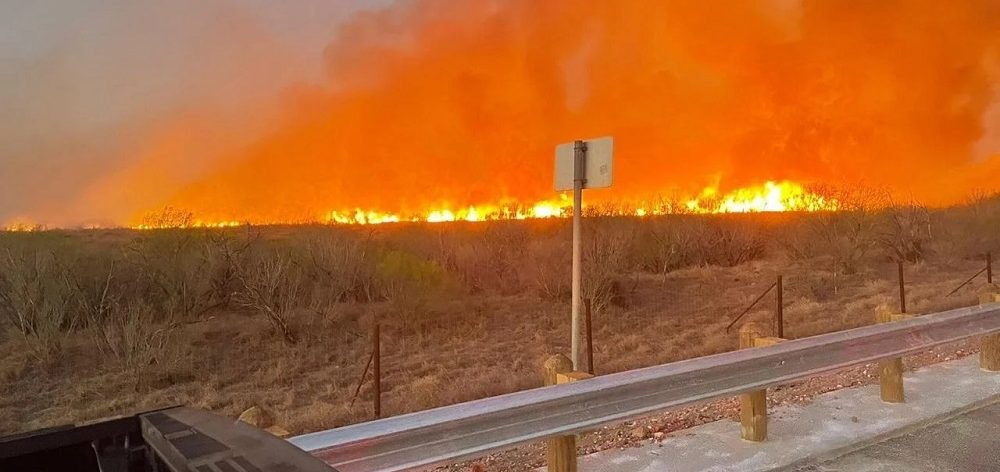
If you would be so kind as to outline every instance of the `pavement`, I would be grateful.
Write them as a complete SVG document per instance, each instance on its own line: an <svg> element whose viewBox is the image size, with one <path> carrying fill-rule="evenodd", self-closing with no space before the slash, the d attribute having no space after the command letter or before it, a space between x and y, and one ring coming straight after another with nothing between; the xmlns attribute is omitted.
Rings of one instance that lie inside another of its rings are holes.
<svg viewBox="0 0 1000 472"><path fill-rule="evenodd" d="M723 420L670 434L660 441L648 441L640 447L605 451L579 458L580 471L683 472L708 471L712 472L782 470L801 472L853 470L1000 470L1000 459L994 455L1000 448L1000 434L996 421L997 403L1000 399L1000 373L983 372L978 366L978 355L938 364L903 374L907 402L903 404L886 404L879 399L878 384L826 393L819 396L811 404L783 406L770 410L769 435L767 442L757 443L741 440L739 422ZM920 455L929 459L946 455L987 463L989 468L960 468L915 463L909 468L877 468L881 454L887 460L911 460ZM975 449L963 450L960 437L981 440L974 447L987 447L988 453L980 453ZM945 438L934 428L951 428L964 434L947 433L952 438ZM871 468L858 468L867 463Z"/></svg>
<svg viewBox="0 0 1000 472"><path fill-rule="evenodd" d="M815 461L788 468L788 472L877 472L956 471L1000 471L1000 402L989 405L889 440L866 447L831 460Z"/></svg>

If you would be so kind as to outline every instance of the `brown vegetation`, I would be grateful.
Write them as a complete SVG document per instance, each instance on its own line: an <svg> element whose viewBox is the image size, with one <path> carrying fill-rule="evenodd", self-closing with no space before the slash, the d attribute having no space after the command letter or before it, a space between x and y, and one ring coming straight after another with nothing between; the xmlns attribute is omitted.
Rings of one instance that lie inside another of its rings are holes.
<svg viewBox="0 0 1000 472"><path fill-rule="evenodd" d="M370 385L352 408L349 401L370 353L368 333L374 318L383 325L383 412L397 414L539 386L541 361L551 354L568 350L570 228L566 219L477 223L401 224L372 227L316 226L135 231L113 230L0 234L0 434L178 404L200 406L233 416L255 404L275 412L275 421L296 434L370 419ZM724 331L729 319L781 274L785 277L787 336L799 337L870 324L875 306L894 300L895 260L907 262L909 307L925 312L975 303L975 285L947 298L949 290L980 268L984 252L1000 253L1000 198L977 197L966 206L933 211L918 205L853 206L840 213L588 218L585 222L586 296L593 300L596 373L608 373L735 349L736 334ZM746 319L767 319L770 307L763 305Z"/></svg>

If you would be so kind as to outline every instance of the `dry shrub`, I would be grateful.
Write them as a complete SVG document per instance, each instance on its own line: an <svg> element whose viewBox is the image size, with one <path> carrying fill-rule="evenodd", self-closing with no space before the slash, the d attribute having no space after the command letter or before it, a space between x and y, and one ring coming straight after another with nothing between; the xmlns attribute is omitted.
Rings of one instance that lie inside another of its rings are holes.
<svg viewBox="0 0 1000 472"><path fill-rule="evenodd" d="M205 231L186 229L164 229L145 232L128 245L125 259L136 268L139 296L156 308L153 313L158 319L188 319L197 317L217 304L212 277L205 277L212 272L203 242L209 233Z"/></svg>
<svg viewBox="0 0 1000 472"><path fill-rule="evenodd" d="M559 300L569 300L571 296L571 269L572 257L571 242L569 238L551 235L547 237L536 237L528 243L527 251L530 262L528 266L538 294L544 298Z"/></svg>
<svg viewBox="0 0 1000 472"><path fill-rule="evenodd" d="M300 273L292 268L292 261L288 256L276 252L260 254L246 262L237 272L240 288L233 296L233 300L236 304L257 314L265 316L272 327L289 343L296 343L296 337L288 323L288 318L291 312L300 306L302 291Z"/></svg>
<svg viewBox="0 0 1000 472"><path fill-rule="evenodd" d="M700 265L713 265L729 267L738 265L758 259L764 255L766 247L766 240L760 229L748 224L741 224L737 221L729 221L718 215L718 219L695 226L696 259Z"/></svg>
<svg viewBox="0 0 1000 472"><path fill-rule="evenodd" d="M805 260L817 260L828 266L833 277L834 291L838 289L841 277L860 273L878 252L879 243L881 210L889 200L885 191L866 187L841 189L833 195L840 205L840 211L803 215L794 223L787 226L781 233L779 240L787 255L792 259Z"/></svg>
<svg viewBox="0 0 1000 472"><path fill-rule="evenodd" d="M112 304L101 320L94 320L91 326L95 345L103 355L117 362L124 370L137 376L143 370L155 365L162 365L169 362L168 356L172 333L177 325L166 322L154 322L153 308L139 300Z"/></svg>
<svg viewBox="0 0 1000 472"><path fill-rule="evenodd" d="M591 300L593 311L602 313L610 304L626 305L630 294L621 284L619 276L629 271L629 252L634 236L634 230L617 219L596 220L584 230L582 246L583 272L582 297Z"/></svg>
<svg viewBox="0 0 1000 472"><path fill-rule="evenodd" d="M0 313L26 342L37 358L46 358L59 351L66 333L72 330L77 323L74 307L74 297L65 266L59 263L57 255L51 250L42 250L28 245L19 247L7 247L0 252Z"/></svg>
<svg viewBox="0 0 1000 472"><path fill-rule="evenodd" d="M481 253L484 260L484 266L490 273L490 282L503 293L514 293L521 287L518 267L524 253L524 248L530 238L526 227L522 225L510 224L510 222L492 222L487 227L481 245Z"/></svg>
<svg viewBox="0 0 1000 472"><path fill-rule="evenodd" d="M640 270L665 276L670 272L691 265L696 243L695 233L678 218L658 218L643 223L632 244L631 253L636 265Z"/></svg>
<svg viewBox="0 0 1000 472"><path fill-rule="evenodd" d="M486 290L502 294L510 294L520 292L524 286L524 276L518 269L522 266L525 256L525 248L532 237L527 228L523 225L511 222L485 222L482 231L470 232L467 238L452 234L438 233L439 256L437 259L443 268L454 273L470 293L478 293Z"/></svg>
<svg viewBox="0 0 1000 472"><path fill-rule="evenodd" d="M581 245L583 268L582 297L591 299L593 308L598 311L606 309L611 304L627 304L629 293L620 284L620 277L629 271L632 262L631 251L635 233L632 227L621 218L595 218L585 222ZM535 288L543 298L567 301L571 298L572 241L564 232L536 235L527 242L527 257L524 264L528 275L533 276Z"/></svg>
<svg viewBox="0 0 1000 472"><path fill-rule="evenodd" d="M455 274L460 283L472 294L479 294L486 290L495 286L491 283L493 272L483 264L483 258L480 244L475 241L468 241L453 237L448 239L442 238L441 264L444 269Z"/></svg>
<svg viewBox="0 0 1000 472"><path fill-rule="evenodd" d="M884 211L885 219L878 241L886 250L892 259L913 263L924 260L927 255L928 244L932 237L930 214L926 207L916 203L912 203L905 205L894 205L889 207Z"/></svg>
<svg viewBox="0 0 1000 472"><path fill-rule="evenodd" d="M982 258L988 252L992 252L996 256L1000 251L1000 193L974 192L968 199L966 206L937 212L936 219L939 223L936 227L935 239L939 240L939 245L950 251L950 253L962 258Z"/></svg>
<svg viewBox="0 0 1000 472"><path fill-rule="evenodd" d="M344 302L373 302L377 297L377 282L375 276L375 250L372 231L359 235L349 230L333 229L314 236L303 241L304 250L303 265L307 278L314 282L312 296L314 305L327 305Z"/></svg>
<svg viewBox="0 0 1000 472"><path fill-rule="evenodd" d="M226 306L230 304L233 296L240 288L239 269L246 264L247 258L258 249L260 234L248 226L245 234L241 236L234 234L228 230L207 233L203 243L205 264L209 293L207 297L211 306Z"/></svg>

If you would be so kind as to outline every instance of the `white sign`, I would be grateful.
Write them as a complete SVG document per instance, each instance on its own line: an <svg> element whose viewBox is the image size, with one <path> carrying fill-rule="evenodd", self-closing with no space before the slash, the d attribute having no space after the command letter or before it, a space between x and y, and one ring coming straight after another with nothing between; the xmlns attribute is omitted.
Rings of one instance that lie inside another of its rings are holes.
<svg viewBox="0 0 1000 472"><path fill-rule="evenodd" d="M584 175L585 180L583 189L604 188L612 186L613 142L612 136L585 140L586 152ZM574 189L575 142L561 144L556 147L554 185L556 191L565 191Z"/></svg>

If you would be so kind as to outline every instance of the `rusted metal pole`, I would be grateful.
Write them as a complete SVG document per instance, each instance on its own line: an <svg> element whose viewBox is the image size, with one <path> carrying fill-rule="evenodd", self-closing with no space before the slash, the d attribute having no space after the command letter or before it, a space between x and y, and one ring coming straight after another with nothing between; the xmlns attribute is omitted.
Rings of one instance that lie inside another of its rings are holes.
<svg viewBox="0 0 1000 472"><path fill-rule="evenodd" d="M773 289L776 287L776 283L771 285L762 293L744 310L737 316L733 319L726 329L727 332L745 315Z"/></svg>
<svg viewBox="0 0 1000 472"><path fill-rule="evenodd" d="M585 322L588 363L588 374L595 375L593 350L592 329L592 303L590 298L585 299Z"/></svg>
<svg viewBox="0 0 1000 472"><path fill-rule="evenodd" d="M571 359L576 370L581 370L580 343L580 313L582 297L582 191L585 184L587 145L584 141L576 141L574 145L574 192L572 225L573 229L571 290L572 295L571 304Z"/></svg>
<svg viewBox="0 0 1000 472"><path fill-rule="evenodd" d="M987 283L991 284L993 283L992 264L992 256L990 252L987 252L986 257L986 263Z"/></svg>
<svg viewBox="0 0 1000 472"><path fill-rule="evenodd" d="M372 352L359 379L350 404L352 408L359 394L372 363L374 358L374 352Z"/></svg>
<svg viewBox="0 0 1000 472"><path fill-rule="evenodd" d="M784 338L783 302L783 283L782 276L778 274L775 286L776 292L776 322L777 326L776 329L777 337Z"/></svg>
<svg viewBox="0 0 1000 472"><path fill-rule="evenodd" d="M380 349L380 325L376 322L374 325L372 334L373 354L373 367L374 403L374 415L376 419L381 418L381 388Z"/></svg>
<svg viewBox="0 0 1000 472"><path fill-rule="evenodd" d="M898 275L899 289L900 309L900 313L907 313L906 305L905 288L904 270L902 258L898 262Z"/></svg>
<svg viewBox="0 0 1000 472"><path fill-rule="evenodd" d="M962 288L972 282L975 278L979 276L985 272L987 272L987 268L983 268L975 274L960 285L951 291L947 296L950 296L958 292Z"/></svg>

